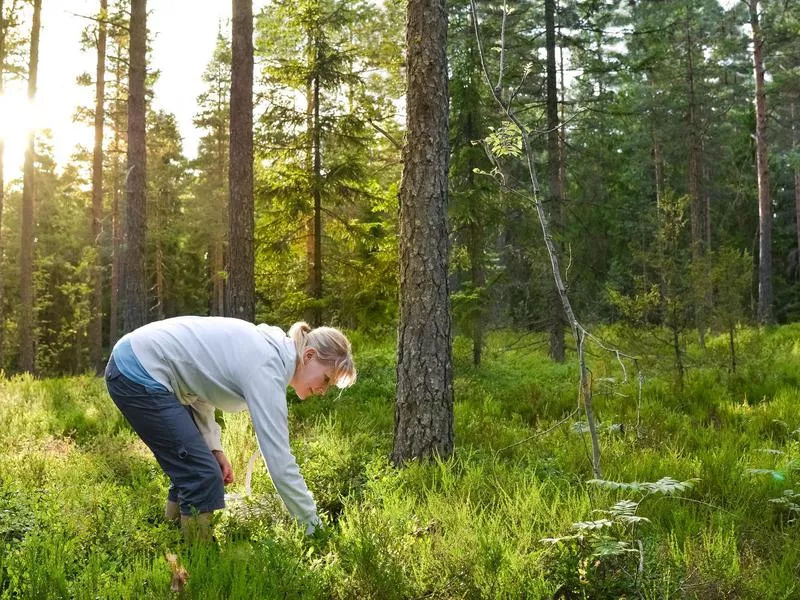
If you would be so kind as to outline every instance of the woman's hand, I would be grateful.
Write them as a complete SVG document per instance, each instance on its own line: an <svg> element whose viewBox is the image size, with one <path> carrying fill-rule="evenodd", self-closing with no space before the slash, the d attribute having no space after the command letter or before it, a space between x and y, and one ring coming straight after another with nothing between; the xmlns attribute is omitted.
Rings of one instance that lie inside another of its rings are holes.
<svg viewBox="0 0 800 600"><path fill-rule="evenodd" d="M223 478L223 482L226 486L234 481L234 475L229 461L222 450L216 450L212 452L218 463L221 469Z"/></svg>

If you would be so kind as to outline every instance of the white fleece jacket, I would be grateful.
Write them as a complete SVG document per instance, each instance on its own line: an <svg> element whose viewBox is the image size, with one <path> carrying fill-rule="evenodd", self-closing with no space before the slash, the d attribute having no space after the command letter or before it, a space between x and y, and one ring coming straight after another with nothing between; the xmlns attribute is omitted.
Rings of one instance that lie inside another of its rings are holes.
<svg viewBox="0 0 800 600"><path fill-rule="evenodd" d="M144 368L153 378L173 392L183 404L190 405L195 413L197 425L211 450L221 449L220 429L214 418L214 408L234 412L249 409L259 446L274 485L292 515L307 524L316 525L319 521L314 500L309 491L290 448L289 440L286 389L295 370L296 354L294 342L278 327L258 325L232 318L216 317L178 317L150 323L128 334L133 351Z"/></svg>

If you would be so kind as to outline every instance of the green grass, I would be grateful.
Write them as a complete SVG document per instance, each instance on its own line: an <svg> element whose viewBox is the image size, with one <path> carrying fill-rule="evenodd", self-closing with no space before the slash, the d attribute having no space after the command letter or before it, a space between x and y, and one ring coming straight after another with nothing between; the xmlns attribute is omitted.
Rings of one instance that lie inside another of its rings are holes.
<svg viewBox="0 0 800 600"><path fill-rule="evenodd" d="M168 481L107 396L101 380L90 377L45 380L17 377L0 383L0 598L173 598L165 551L177 552L191 574L184 598L780 598L800 598L800 531L789 508L769 501L800 484L800 325L762 331L738 330L738 369L729 374L726 337L708 337L705 352L690 345L683 391L676 388L669 352L647 341L644 334L613 327L603 333L622 347L639 353L645 376L641 400L630 363L627 383L616 361L593 348L589 357L597 415L600 419L604 479L622 482L700 479L693 488L671 496L607 490L586 483L592 476L589 440L566 423L516 446L535 432L548 430L569 414L577 402L577 366L551 364L541 344L518 345L519 334L491 335L481 369L468 364L471 353L467 340L455 340L456 451L449 459L395 469L387 460L392 444L394 376L393 342L376 343L355 337L360 382L341 396L291 404L293 449L328 524L324 534L308 539L288 516L260 462L252 486L264 503L259 516L220 513L216 527L218 547L185 548L178 531L161 519ZM608 529L614 540L630 543L635 552L595 558L588 538L547 545L540 540L571 535L573 523L598 519L600 511L623 499L641 501L636 513L650 522ZM222 438L238 479L229 491L241 492L246 462L257 446L246 414L227 416Z"/></svg>

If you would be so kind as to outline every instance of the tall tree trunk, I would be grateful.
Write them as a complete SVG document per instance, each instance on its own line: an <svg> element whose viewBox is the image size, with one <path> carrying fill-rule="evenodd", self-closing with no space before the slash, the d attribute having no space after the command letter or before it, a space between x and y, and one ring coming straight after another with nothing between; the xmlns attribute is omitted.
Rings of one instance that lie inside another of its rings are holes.
<svg viewBox="0 0 800 600"><path fill-rule="evenodd" d="M5 299L5 282L3 276L3 267L5 263L5 259L4 252L5 248L2 227L4 208L4 164L3 160L4 154L4 140L0 136L0 369L4 369L5 363L5 313L4 309ZM4 92L6 48L5 44L7 27L5 16L4 0L0 0L0 98Z"/></svg>
<svg viewBox="0 0 800 600"><path fill-rule="evenodd" d="M546 99L548 160L547 164L548 180L548 203L555 250L560 253L560 243L559 238L563 229L561 206L562 199L559 130L560 125L558 99L558 88L556 62L556 0L545 0L546 68ZM549 295L549 313L550 355L556 362L563 362L565 357L564 328L563 309L558 291L554 284Z"/></svg>
<svg viewBox="0 0 800 600"><path fill-rule="evenodd" d="M311 196L311 211L305 221L306 263L306 294L309 299L314 299L315 252L314 213L313 207L315 182L313 178L315 149L314 120L314 78L310 75L306 82L306 140L305 171L309 179L309 189ZM314 41L313 34L309 32L307 41L308 45L307 56L308 66L313 69L314 53L313 55ZM313 323L315 318L314 307L309 304L306 308L304 317L306 321Z"/></svg>
<svg viewBox="0 0 800 600"><path fill-rule="evenodd" d="M451 322L448 292L448 236L446 215L448 183L449 136L448 131L448 83L446 50L447 16L444 0L409 0L406 5L407 85L407 140L403 150L403 169L399 197L400 226L399 239L400 285L397 361L397 384L393 460L399 465L410 459L449 455L453 448L453 408Z"/></svg>
<svg viewBox="0 0 800 600"><path fill-rule="evenodd" d="M314 303L306 311L305 319L315 326L321 325L322 316L319 304L322 294L321 239L321 153L320 112L319 45L312 31L308 35L307 59L311 74L306 86L306 98L307 102L306 123L309 147L306 156L306 167L311 185L312 212L306 224L307 238L306 246L307 262L307 293Z"/></svg>
<svg viewBox="0 0 800 600"><path fill-rule="evenodd" d="M763 38L761 33L758 8L759 0L748 0L753 40L753 59L756 89L755 96L756 118L756 146L759 217L759 256L758 260L759 270L758 303L757 316L759 324L768 324L773 322L773 289L771 251L772 233L772 208L770 196L770 184L768 160L767 127L767 117L765 93L765 71L763 59Z"/></svg>
<svg viewBox="0 0 800 600"><path fill-rule="evenodd" d="M95 130L92 175L92 237L96 253L92 276L93 293L92 298L92 315L89 327L90 359L91 368L99 372L101 368L102 340L102 313L103 299L102 272L103 262L102 258L103 200L103 142L104 122L105 70L107 26L107 0L100 0L100 14L98 24L97 55L95 89L95 107L94 124Z"/></svg>
<svg viewBox="0 0 800 600"><path fill-rule="evenodd" d="M253 166L253 103L252 99L253 79L253 23L252 0L232 0L232 69L230 111L229 204L226 310L227 315L253 322L255 315Z"/></svg>
<svg viewBox="0 0 800 600"><path fill-rule="evenodd" d="M113 184L112 207L112 268L110 289L109 322L109 348L113 348L119 337L120 326L119 321L119 298L122 264L123 266L122 255L123 228L119 203L120 191L119 148L118 134L116 134L115 145L116 151L112 176Z"/></svg>
<svg viewBox="0 0 800 600"><path fill-rule="evenodd" d="M34 259L34 205L35 201L34 144L34 131L28 133L28 139L24 162L21 237L21 271L20 348L20 370L33 373L35 366L33 265ZM33 16L30 43L28 82L28 98L32 103L35 99L37 86L39 40L41 24L41 0L33 0Z"/></svg>
<svg viewBox="0 0 800 600"><path fill-rule="evenodd" d="M126 209L125 262L123 277L124 298L123 327L125 332L129 332L147 323L147 290L145 282L146 202L146 113L145 90L146 64L146 0L131 0L128 118L127 181L126 189L127 203Z"/></svg>
<svg viewBox="0 0 800 600"><path fill-rule="evenodd" d="M164 259L163 243L161 229L161 211L167 200L167 192L162 192L160 196L161 203L155 207L156 212L154 225L155 231L159 233L156 238L155 249L155 270L156 279L155 283L156 299L156 316L159 321L165 319L164 298L165 294Z"/></svg>
<svg viewBox="0 0 800 600"><path fill-rule="evenodd" d="M121 128L115 123L113 130L114 137L111 152L113 158L112 167L112 200L111 213L112 235L112 257L110 291L109 308L109 349L113 349L119 337L120 331L120 289L122 278L123 257L122 255L124 230L120 205L121 183L121 166L120 162L122 141L122 135ZM117 62L114 71L114 106L117 111L122 102L121 93L124 74L124 68L120 59L121 49L118 42L115 46Z"/></svg>
<svg viewBox="0 0 800 600"><path fill-rule="evenodd" d="M700 125L698 121L698 109L695 88L694 55L694 42L691 29L691 21L694 15L689 15L686 31L687 58L686 63L686 77L688 101L687 118L689 148L688 157L688 180L687 185L690 203L691 252L694 277L693 285L695 292L695 322L698 332L700 348L705 349L706 293L706 274L701 272L704 252L703 243L704 232L702 199L700 191L701 187L700 155Z"/></svg>
<svg viewBox="0 0 800 600"><path fill-rule="evenodd" d="M798 277L800 277L800 163L796 162L794 166L794 183L795 205L796 230L797 242L797 269ZM798 126L798 115L797 110L798 96L792 100L791 107L792 133L792 145L795 156L800 150L800 126Z"/></svg>
<svg viewBox="0 0 800 600"><path fill-rule="evenodd" d="M314 159L313 170L313 189L314 211L313 216L314 220L313 227L314 250L313 271L313 297L316 301L313 313L312 324L319 327L322 323L322 312L319 303L322 298L322 267L321 244L322 239L321 190L322 185L321 166L320 98L320 79L318 71L314 78L314 113L313 136ZM319 57L315 58L315 69L319 68Z"/></svg>
<svg viewBox="0 0 800 600"><path fill-rule="evenodd" d="M476 367L481 365L484 333L484 319L485 315L484 304L486 279L485 256L485 234L483 224L480 220L480 205L482 198L477 194L471 192L475 187L474 170L478 167L471 152L468 156L467 171L468 198L471 205L471 211L469 225L469 237L468 248L473 289L478 295L477 305L471 319L471 328L473 352L473 363ZM470 110L466 119L466 139L470 141L480 139L475 122L479 117ZM471 44L469 53L474 54L474 48Z"/></svg>
<svg viewBox="0 0 800 600"><path fill-rule="evenodd" d="M211 251L212 308L212 314L219 316L225 315L225 289L224 262L225 234L227 230L227 221L226 217L228 209L227 195L228 191L228 183L225 175L228 168L228 154L225 149L226 140L228 132L222 129L223 122L220 122L216 133L217 143L217 180L220 185L218 192L218 201L215 208L214 230ZM221 106L217 105L217 114L222 114L223 110Z"/></svg>

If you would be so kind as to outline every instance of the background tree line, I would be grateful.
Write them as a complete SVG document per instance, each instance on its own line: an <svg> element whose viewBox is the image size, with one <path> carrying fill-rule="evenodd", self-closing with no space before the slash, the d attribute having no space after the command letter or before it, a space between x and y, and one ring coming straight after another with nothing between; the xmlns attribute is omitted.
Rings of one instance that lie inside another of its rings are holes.
<svg viewBox="0 0 800 600"><path fill-rule="evenodd" d="M660 332L680 371L684 338L734 328L738 322L788 322L800 317L800 112L800 52L795 41L800 29L800 6L777 0L720 5L716 0L671 0L664 2L530 2L511 5L477 1L478 22L492 72L504 71L500 95L515 102L534 137L536 165L569 293L585 322L627 322ZM156 73L143 69L141 87L134 91L129 72L136 14L127 0L101 0L79 43L97 58L97 72L79 77L87 98L75 117L95 125L95 148L77 148L68 164L56 165L47 132L36 132L22 173L0 168L2 365L7 372L33 370L43 375L94 370L126 327L125 311L138 310L144 322L179 314L230 314L229 232L232 29L222 22L197 103L195 126L204 132L195 160L187 160L174 115L150 109ZM255 319L285 325L300 317L372 332L393 331L398 315L398 206L406 90L402 2L274 1L254 16L253 159ZM564 327L534 209L525 190L526 172L516 139L484 79L469 3L459 0L448 5L450 290L455 331L472 337L477 364L486 330L501 327L550 332L551 356L564 359ZM28 81L29 94L35 94L39 1L0 0L0 86L14 78ZM145 137L140 156L147 168L129 170L131 97L142 97ZM135 199L127 190L138 173L146 173L144 193ZM127 289L135 263L141 266L143 290ZM128 262L133 242L141 243L139 263Z"/></svg>

